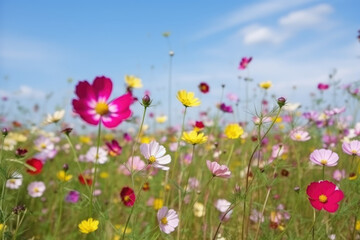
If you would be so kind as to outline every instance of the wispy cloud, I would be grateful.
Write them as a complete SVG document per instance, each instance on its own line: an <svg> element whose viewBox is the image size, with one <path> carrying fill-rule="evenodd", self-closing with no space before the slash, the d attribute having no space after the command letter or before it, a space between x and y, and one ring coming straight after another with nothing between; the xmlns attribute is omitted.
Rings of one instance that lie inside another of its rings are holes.
<svg viewBox="0 0 360 240"><path fill-rule="evenodd" d="M194 38L196 40L204 38L209 36L240 25L258 19L262 19L285 10L300 6L309 2L313 2L315 0L291 0L293 1L285 0L273 0L271 1L267 1L255 4L249 6L243 7L230 13L225 16L218 19L213 23L211 27L205 29L196 34Z"/></svg>
<svg viewBox="0 0 360 240"><path fill-rule="evenodd" d="M20 99L26 98L39 99L44 99L46 95L42 90L32 88L26 85L21 85L18 89L12 92L1 89L0 90L0 95L3 96L15 98Z"/></svg>

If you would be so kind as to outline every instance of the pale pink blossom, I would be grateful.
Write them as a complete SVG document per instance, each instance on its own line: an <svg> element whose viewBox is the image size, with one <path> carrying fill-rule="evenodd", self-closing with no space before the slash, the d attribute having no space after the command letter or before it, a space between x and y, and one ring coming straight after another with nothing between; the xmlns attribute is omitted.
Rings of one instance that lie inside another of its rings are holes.
<svg viewBox="0 0 360 240"><path fill-rule="evenodd" d="M208 160L207 159L206 163L209 170L210 170L214 177L226 178L230 178L231 174L231 172L227 166L225 165L221 165L216 162L217 161L212 162Z"/></svg>
<svg viewBox="0 0 360 240"><path fill-rule="evenodd" d="M152 141L148 144L145 143L140 145L140 150L142 154L154 168L159 168L166 171L170 168L164 165L171 163L171 158L169 154L165 155L166 153L165 147L161 145L159 145L159 143L155 141Z"/></svg>
<svg viewBox="0 0 360 240"><path fill-rule="evenodd" d="M171 209L169 209L166 207L162 207L157 213L157 218L159 225L161 231L167 234L169 234L175 230L179 223L179 219L177 214L175 210Z"/></svg>
<svg viewBox="0 0 360 240"><path fill-rule="evenodd" d="M338 162L339 158L338 154L327 149L315 149L310 155L310 161L317 165L326 166L336 166Z"/></svg>

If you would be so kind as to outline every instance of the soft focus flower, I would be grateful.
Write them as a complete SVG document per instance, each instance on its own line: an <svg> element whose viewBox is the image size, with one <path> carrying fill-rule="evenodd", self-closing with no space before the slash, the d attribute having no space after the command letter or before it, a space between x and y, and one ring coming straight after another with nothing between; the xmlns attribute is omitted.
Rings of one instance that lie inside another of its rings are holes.
<svg viewBox="0 0 360 240"><path fill-rule="evenodd" d="M344 195L342 191L338 189L334 183L327 181L320 181L318 182L313 182L308 186L306 191L309 198L308 198L311 204L315 209L320 210L324 208L327 211L332 213L337 211L338 207L339 207L338 202L342 200L344 197Z"/></svg>
<svg viewBox="0 0 360 240"><path fill-rule="evenodd" d="M92 85L86 81L80 81L76 87L76 91L75 92L78 98L79 99L73 99L72 104L73 104L74 112L78 113L83 120L88 123L92 125L98 125L100 121L108 128L113 128L117 126L124 120L130 117L131 113L130 106L133 101L133 96L129 93L125 94L113 100L114 101L107 102L111 94L112 90L112 83L111 79L103 76L101 77L96 77Z"/></svg>
<svg viewBox="0 0 360 240"><path fill-rule="evenodd" d="M248 57L243 57L240 62L238 69L243 70L247 68L248 64L252 61L252 57L246 58Z"/></svg>
<svg viewBox="0 0 360 240"><path fill-rule="evenodd" d="M339 158L338 154L327 149L315 149L310 155L310 161L317 165L326 166L336 166L338 162Z"/></svg>
<svg viewBox="0 0 360 240"><path fill-rule="evenodd" d="M129 171L139 171L143 170L146 166L145 162L141 160L139 156L135 156L132 158L131 156L125 164L120 165L118 171L124 174L125 175L129 175L132 173Z"/></svg>
<svg viewBox="0 0 360 240"><path fill-rule="evenodd" d="M179 92L178 90L177 96L176 96L179 101L186 107L192 107L199 106L201 103L199 99L195 97L193 92L188 92L185 90L180 90Z"/></svg>
<svg viewBox="0 0 360 240"><path fill-rule="evenodd" d="M131 75L126 75L125 78L125 82L127 85L127 87L132 88L141 88L143 86L141 80L141 79Z"/></svg>
<svg viewBox="0 0 360 240"><path fill-rule="evenodd" d="M153 200L153 204L152 204L154 209L157 210L161 209L163 206L164 201L163 200L162 198L156 198Z"/></svg>
<svg viewBox="0 0 360 240"><path fill-rule="evenodd" d="M166 208L168 207L162 207L157 213L157 218L159 225L161 231L167 234L168 234L174 231L177 226L178 226L179 220L178 216L175 210L171 209Z"/></svg>
<svg viewBox="0 0 360 240"><path fill-rule="evenodd" d="M267 81L259 83L259 86L264 89L265 89L265 90L270 88L272 86L272 82L270 81Z"/></svg>
<svg viewBox="0 0 360 240"><path fill-rule="evenodd" d="M43 124L46 125L53 123L57 123L58 122L63 118L65 114L65 110L61 110L57 111L53 114L48 114L47 118L44 120Z"/></svg>
<svg viewBox="0 0 360 240"><path fill-rule="evenodd" d="M240 137L244 132L243 128L238 125L240 124L228 124L225 129L224 132L227 137L227 138L232 139L236 139Z"/></svg>
<svg viewBox="0 0 360 240"><path fill-rule="evenodd" d="M92 219L94 218L90 218L86 220L83 220L78 226L80 232L86 234L88 234L97 230L98 229L99 221L97 220Z"/></svg>
<svg viewBox="0 0 360 240"><path fill-rule="evenodd" d="M119 144L114 138L111 142L106 142L106 145L108 148L110 156L114 156L113 157L120 155L122 151L122 147Z"/></svg>
<svg viewBox="0 0 360 240"><path fill-rule="evenodd" d="M163 123L167 121L167 116L165 115L161 115L155 118L155 119L157 123Z"/></svg>
<svg viewBox="0 0 360 240"><path fill-rule="evenodd" d="M343 152L349 155L355 155L360 156L360 141L356 140L352 140L354 141L347 142L343 142L342 147Z"/></svg>
<svg viewBox="0 0 360 240"><path fill-rule="evenodd" d="M6 187L10 189L19 189L22 184L23 178L22 174L18 173L19 172L14 172L11 177L11 178L6 181Z"/></svg>
<svg viewBox="0 0 360 240"><path fill-rule="evenodd" d="M336 181L340 181L342 179L346 178L346 174L344 169L342 170L336 169L333 173L333 177Z"/></svg>
<svg viewBox="0 0 360 240"><path fill-rule="evenodd" d="M166 153L165 147L164 147L157 142L156 141L152 141L148 144L141 144L140 146L140 150L142 154L154 168L159 168L166 171L169 170L169 167L163 165L169 164L171 162L171 158L169 154L165 155Z"/></svg>
<svg viewBox="0 0 360 240"><path fill-rule="evenodd" d="M220 106L220 110L225 113L233 113L233 110L231 105L227 105L224 103L223 102Z"/></svg>
<svg viewBox="0 0 360 240"><path fill-rule="evenodd" d="M225 178L230 178L231 174L231 172L227 166L225 165L221 165L216 162L217 161L212 162L208 160L206 162L208 168L211 172L214 177Z"/></svg>
<svg viewBox="0 0 360 240"><path fill-rule="evenodd" d="M40 173L41 173L42 167L43 169L43 164L39 159L33 158L28 160L27 159L26 164L27 164L35 169L36 170L33 170L27 169L27 172L32 175L36 175Z"/></svg>
<svg viewBox="0 0 360 240"><path fill-rule="evenodd" d="M360 231L360 220L357 220L356 223L355 229L358 231Z"/></svg>
<svg viewBox="0 0 360 240"><path fill-rule="evenodd" d="M188 143L193 145L205 143L207 141L208 137L203 135L205 134L203 133L199 133L193 130L194 131L188 132L184 132L182 137L182 141L183 140Z"/></svg>
<svg viewBox="0 0 360 240"><path fill-rule="evenodd" d="M194 131L198 132L204 129L205 126L202 121L196 121L194 127Z"/></svg>
<svg viewBox="0 0 360 240"><path fill-rule="evenodd" d="M51 159L54 158L57 152L57 151L53 142L50 138L43 136L41 136L34 141L34 142L36 150L37 150L41 153L38 153L36 157L41 160L46 161L47 159Z"/></svg>
<svg viewBox="0 0 360 240"><path fill-rule="evenodd" d="M78 177L79 182L84 185L88 185L88 186L92 185L92 180L91 176L90 176L86 174L82 175L84 174L80 174Z"/></svg>
<svg viewBox="0 0 360 240"><path fill-rule="evenodd" d="M79 201L80 197L80 193L77 191L73 191L75 190L71 191L70 191L65 198L65 201L71 203L77 203Z"/></svg>
<svg viewBox="0 0 360 240"><path fill-rule="evenodd" d="M220 219L221 221L225 221L229 220L230 217L233 211L234 210L231 210L229 211L231 204L230 202L224 199L218 199L215 203L215 208L220 211Z"/></svg>
<svg viewBox="0 0 360 240"><path fill-rule="evenodd" d="M196 217L201 217L205 216L205 211L206 213L205 209L206 211L204 204L203 204L199 202L195 202L193 208L193 212Z"/></svg>
<svg viewBox="0 0 360 240"><path fill-rule="evenodd" d="M41 197L43 194L46 188L44 182L40 181L34 181L29 184L27 189L30 196L34 198L37 197Z"/></svg>
<svg viewBox="0 0 360 240"><path fill-rule="evenodd" d="M236 94L232 93L228 93L227 96L228 99L233 102L237 102L239 99L239 98Z"/></svg>
<svg viewBox="0 0 360 240"><path fill-rule="evenodd" d="M290 133L290 138L295 141L307 141L311 138L308 132L304 130L301 130L300 128L297 128L293 129Z"/></svg>
<svg viewBox="0 0 360 240"><path fill-rule="evenodd" d="M65 174L67 173L63 170L59 171L57 173L57 178L61 181L62 181L66 182L70 180L73 176L69 174Z"/></svg>
<svg viewBox="0 0 360 240"><path fill-rule="evenodd" d="M198 87L199 87L199 89L203 94L204 92L204 94L209 92L209 85L207 83L203 82L201 82Z"/></svg>
<svg viewBox="0 0 360 240"><path fill-rule="evenodd" d="M327 84L319 83L317 87L319 90L327 90L329 87L329 85Z"/></svg>
<svg viewBox="0 0 360 240"><path fill-rule="evenodd" d="M108 152L102 148L99 148L97 154L97 147L91 147L86 154L86 158L87 162L91 162L96 163L96 157L97 159L97 163L99 164L103 164L107 162L108 160Z"/></svg>
<svg viewBox="0 0 360 240"><path fill-rule="evenodd" d="M125 206L126 206L130 207L134 205L136 198L134 191L131 188L127 187L123 187L120 193L120 196Z"/></svg>
<svg viewBox="0 0 360 240"><path fill-rule="evenodd" d="M256 209L252 209L250 217L249 217L251 221L255 223L260 222L264 222L264 217L261 212L257 211Z"/></svg>

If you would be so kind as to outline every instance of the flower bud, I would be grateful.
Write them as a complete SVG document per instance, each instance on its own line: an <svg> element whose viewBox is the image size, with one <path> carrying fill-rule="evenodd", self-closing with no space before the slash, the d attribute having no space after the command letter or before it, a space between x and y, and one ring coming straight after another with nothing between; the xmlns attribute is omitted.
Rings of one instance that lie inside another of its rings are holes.
<svg viewBox="0 0 360 240"><path fill-rule="evenodd" d="M285 105L286 101L287 100L283 97L279 97L277 100L277 102L280 108L281 108Z"/></svg>
<svg viewBox="0 0 360 240"><path fill-rule="evenodd" d="M61 131L61 132L67 134L65 135L69 135L73 129L71 128L66 128Z"/></svg>
<svg viewBox="0 0 360 240"><path fill-rule="evenodd" d="M142 105L145 107L149 107L150 106L152 101L149 96L150 95L144 95L144 97L142 99Z"/></svg>
<svg viewBox="0 0 360 240"><path fill-rule="evenodd" d="M3 138L4 136L5 138L8 134L8 129L7 128L3 128L2 131Z"/></svg>
<svg viewBox="0 0 360 240"><path fill-rule="evenodd" d="M66 173L68 171L69 167L69 165L65 163L63 166L63 169Z"/></svg>

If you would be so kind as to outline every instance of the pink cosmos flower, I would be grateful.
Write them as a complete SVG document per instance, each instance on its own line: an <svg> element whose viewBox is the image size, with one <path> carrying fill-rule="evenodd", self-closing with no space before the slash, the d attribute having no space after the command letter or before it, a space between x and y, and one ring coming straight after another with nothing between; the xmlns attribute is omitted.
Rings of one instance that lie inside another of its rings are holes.
<svg viewBox="0 0 360 240"><path fill-rule="evenodd" d="M120 155L122 151L122 147L119 144L114 138L111 142L106 142L106 145L108 148L110 156L114 156L113 157Z"/></svg>
<svg viewBox="0 0 360 240"><path fill-rule="evenodd" d="M352 140L354 141L347 142L343 142L342 147L343 152L349 155L355 155L360 156L360 141L356 140Z"/></svg>
<svg viewBox="0 0 360 240"><path fill-rule="evenodd" d="M339 158L338 154L327 149L315 149L310 155L310 161L317 165L324 166L336 166L338 162Z"/></svg>
<svg viewBox="0 0 360 240"><path fill-rule="evenodd" d="M224 199L218 199L215 203L215 205L216 209L220 211L220 221L228 221L230 218L233 211L233 210L228 211L231 205L231 203L230 202Z"/></svg>
<svg viewBox="0 0 360 240"><path fill-rule="evenodd" d="M327 84L319 83L317 87L319 90L327 90L329 87L329 85Z"/></svg>
<svg viewBox="0 0 360 240"><path fill-rule="evenodd" d="M159 168L166 171L169 170L169 167L163 165L168 164L171 162L171 158L169 154L165 155L166 151L164 147L157 142L156 141L152 141L148 144L141 144L140 149L140 150L143 155L153 167L158 168Z"/></svg>
<svg viewBox="0 0 360 240"><path fill-rule="evenodd" d="M94 125L98 125L100 120L106 128L113 128L119 125L124 120L130 117L131 113L130 106L132 104L133 100L131 93L125 94L107 103L112 91L112 83L111 79L104 76L100 77L96 77L92 85L86 81L80 81L76 87L75 92L78 98L72 101L74 112L78 113L83 120L88 123Z"/></svg>
<svg viewBox="0 0 360 240"><path fill-rule="evenodd" d="M248 57L243 57L239 65L239 69L242 70L246 69L248 64L252 61L252 57L246 58Z"/></svg>
<svg viewBox="0 0 360 240"><path fill-rule="evenodd" d="M140 171L145 169L146 165L140 158L139 156L135 156L132 158L131 156L125 164L120 165L120 166L117 170L125 175L129 176L132 173L129 171Z"/></svg>
<svg viewBox="0 0 360 240"><path fill-rule="evenodd" d="M169 209L166 207L162 207L157 213L157 218L159 225L161 231L167 234L173 232L178 225L179 223L179 219L177 214L175 210L171 209Z"/></svg>
<svg viewBox="0 0 360 240"><path fill-rule="evenodd" d="M337 180L335 181L341 181L339 180L344 179L346 178L346 174L345 169L341 170L337 169L333 172L333 179Z"/></svg>
<svg viewBox="0 0 360 240"><path fill-rule="evenodd" d="M295 141L307 141L312 138L310 137L308 132L304 130L301 130L300 128L297 128L293 129L290 133L290 138Z"/></svg>
<svg viewBox="0 0 360 240"><path fill-rule="evenodd" d="M41 197L43 194L46 188L44 182L39 181L35 181L31 183L30 183L27 188L28 192L29 195L34 198L37 197Z"/></svg>
<svg viewBox="0 0 360 240"><path fill-rule="evenodd" d="M227 105L224 103L223 102L220 106L220 110L226 113L233 113L233 110L231 105Z"/></svg>
<svg viewBox="0 0 360 240"><path fill-rule="evenodd" d="M217 161L211 162L208 160L206 161L208 169L210 170L214 177L226 178L230 178L231 174L231 170L230 172L229 169L226 165L221 165L216 162Z"/></svg>
<svg viewBox="0 0 360 240"><path fill-rule="evenodd" d="M308 199L313 207L318 210L322 210L323 208L327 211L332 213L336 212L339 206L338 203L340 201L344 198L344 196L343 192L339 189L337 187L334 183L327 181L320 181L318 182L312 182L307 188L307 194L309 197Z"/></svg>

